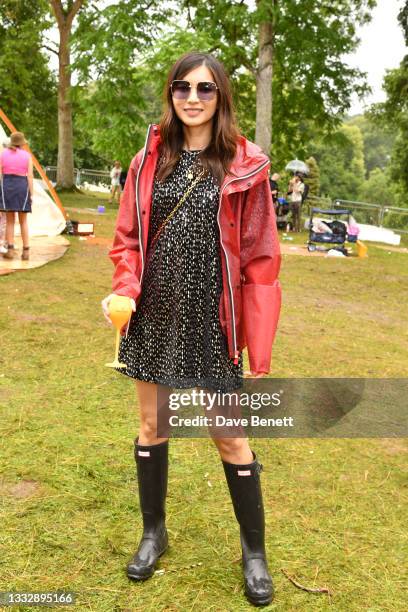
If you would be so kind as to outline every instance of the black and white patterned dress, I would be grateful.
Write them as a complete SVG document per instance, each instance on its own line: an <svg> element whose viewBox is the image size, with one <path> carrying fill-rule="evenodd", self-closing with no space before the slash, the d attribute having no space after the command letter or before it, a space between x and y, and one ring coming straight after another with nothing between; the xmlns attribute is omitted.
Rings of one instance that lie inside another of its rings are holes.
<svg viewBox="0 0 408 612"><path fill-rule="evenodd" d="M222 286L220 234L217 219L219 199L219 187L210 173L201 179L190 195L165 226L151 249L152 237L183 195L192 181L187 175L193 171L195 177L199 170L193 168L199 151L182 150L179 161L171 174L161 183L154 179L148 246L142 285L142 295L130 323L127 338L121 338L119 360L127 364L127 368L118 370L127 376L176 388L207 388L215 391L226 392L243 387L243 358L241 353L237 364L228 356L227 341L219 323L219 302Z"/></svg>

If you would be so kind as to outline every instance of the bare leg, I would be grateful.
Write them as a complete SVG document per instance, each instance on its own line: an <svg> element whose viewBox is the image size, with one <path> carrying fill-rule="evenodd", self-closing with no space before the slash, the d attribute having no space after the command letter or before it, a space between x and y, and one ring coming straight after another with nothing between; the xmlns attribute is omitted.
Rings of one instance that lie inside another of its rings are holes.
<svg viewBox="0 0 408 612"><path fill-rule="evenodd" d="M221 428L215 428L213 429L209 428L209 432L218 451L222 460L230 463L239 464L246 464L252 462L252 452L249 446L248 440L244 435L241 437L221 437L223 432ZM210 397L216 392L207 388L202 389L206 395L203 397ZM216 410L220 415L223 411L222 405L217 407L217 401L214 408L213 406L213 411ZM240 412L239 407L230 405L237 410L235 417L239 416ZM199 387L195 388L199 391ZM204 400L204 404L206 404L206 400ZM214 416L210 414L209 416Z"/></svg>
<svg viewBox="0 0 408 612"><path fill-rule="evenodd" d="M118 187L115 185L114 184L111 188L111 196L109 202L109 203L113 203L116 202L116 194Z"/></svg>
<svg viewBox="0 0 408 612"><path fill-rule="evenodd" d="M159 444L169 438L157 438L157 400L158 384L137 380L136 381L136 387L139 401L140 415L140 422L139 445L150 445Z"/></svg>
<svg viewBox="0 0 408 612"><path fill-rule="evenodd" d="M15 213L13 212L6 212L6 240L8 245L13 245L14 243L14 231L15 217Z"/></svg>
<svg viewBox="0 0 408 612"><path fill-rule="evenodd" d="M28 224L27 213L21 212L19 212L18 215L21 232L22 239L23 243L23 247L29 247L29 235Z"/></svg>
<svg viewBox="0 0 408 612"><path fill-rule="evenodd" d="M253 462L253 455L247 438L215 438L214 436L213 440L217 448L221 458L224 461L235 464L247 464Z"/></svg>
<svg viewBox="0 0 408 612"><path fill-rule="evenodd" d="M298 231L298 210L297 205L298 204L294 203L292 205L292 213L293 227L293 231L296 232Z"/></svg>

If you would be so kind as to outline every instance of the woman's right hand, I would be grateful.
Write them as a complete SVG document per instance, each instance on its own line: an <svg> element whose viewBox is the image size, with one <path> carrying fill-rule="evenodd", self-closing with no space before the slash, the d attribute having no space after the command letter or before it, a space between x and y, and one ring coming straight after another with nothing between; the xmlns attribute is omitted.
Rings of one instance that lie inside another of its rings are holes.
<svg viewBox="0 0 408 612"><path fill-rule="evenodd" d="M109 316L109 304L112 298L112 297L117 294L112 293L102 300L101 303L103 314L107 322L112 326L112 322ZM134 299L130 298L132 309L134 313L136 310L136 305Z"/></svg>

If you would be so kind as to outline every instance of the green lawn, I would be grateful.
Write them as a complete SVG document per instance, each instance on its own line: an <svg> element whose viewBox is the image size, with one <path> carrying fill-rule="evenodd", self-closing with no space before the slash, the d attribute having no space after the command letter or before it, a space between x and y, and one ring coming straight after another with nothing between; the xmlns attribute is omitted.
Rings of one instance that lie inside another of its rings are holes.
<svg viewBox="0 0 408 612"><path fill-rule="evenodd" d="M159 566L166 571L141 584L130 583L123 570L137 543L141 527L132 450L138 427L137 405L133 382L103 366L113 355L114 335L101 316L100 300L110 292L111 265L106 246L95 246L70 236L71 247L63 258L37 269L1 277L0 330L1 476L0 591L75 590L78 594L76 609L104 611L235 611L253 609L242 595L239 536L220 460L210 439L171 439L170 447L169 494L167 504L170 548ZM275 601L267 610L314 612L320 610L381 612L407 609L407 593L403 570L407 556L406 525L406 485L407 441L399 439L320 440L316 439L256 440L251 444L265 467L262 475L267 526L267 549L276 589ZM282 265L283 309L273 355L273 377L408 377L407 254L390 252L369 245L369 258L340 260L284 255ZM69 213L72 219L94 220L98 237L111 237L117 207L111 205L104 216L87 211ZM63 197L66 207L95 208L104 197L69 195ZM311 594L295 588L281 572L282 568L306 586L329 586L333 596Z"/></svg>

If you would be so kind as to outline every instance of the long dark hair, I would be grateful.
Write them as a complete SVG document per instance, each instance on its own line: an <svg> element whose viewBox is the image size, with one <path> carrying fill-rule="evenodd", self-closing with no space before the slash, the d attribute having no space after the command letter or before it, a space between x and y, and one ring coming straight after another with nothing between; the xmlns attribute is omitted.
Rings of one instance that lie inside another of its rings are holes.
<svg viewBox="0 0 408 612"><path fill-rule="evenodd" d="M162 142L160 150L162 162L157 173L157 180L162 181L172 172L179 158L184 141L183 124L176 114L173 105L170 85L173 80L182 79L187 73L201 65L206 66L212 73L214 81L218 87L218 107L213 117L213 123L212 138L210 144L198 155L201 165L212 173L215 178L220 184L228 171L235 155L239 133L236 122L229 79L223 64L209 53L189 52L180 57L172 67L169 72L163 95L165 104L165 108L159 125Z"/></svg>

